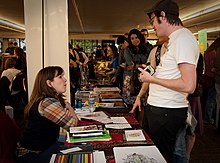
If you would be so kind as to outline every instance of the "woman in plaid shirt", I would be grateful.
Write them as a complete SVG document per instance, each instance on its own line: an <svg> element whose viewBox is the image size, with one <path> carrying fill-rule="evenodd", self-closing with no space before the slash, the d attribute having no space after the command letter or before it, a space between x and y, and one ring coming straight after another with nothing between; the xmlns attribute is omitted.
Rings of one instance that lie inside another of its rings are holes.
<svg viewBox="0 0 220 163"><path fill-rule="evenodd" d="M36 77L34 86L33 91L30 98L30 102L28 104L25 109L25 119L27 120L27 124L25 130L21 139L18 144L17 151L18 161L27 163L30 162L32 163L37 162L49 162L51 157L52 153L56 153L58 149L58 145L57 140L59 136L59 132L60 126L68 131L71 126L76 126L78 122L78 119L73 109L69 103L65 101L63 93L66 91L66 79L64 76L64 72L62 68L58 66L50 66L40 70Z"/></svg>

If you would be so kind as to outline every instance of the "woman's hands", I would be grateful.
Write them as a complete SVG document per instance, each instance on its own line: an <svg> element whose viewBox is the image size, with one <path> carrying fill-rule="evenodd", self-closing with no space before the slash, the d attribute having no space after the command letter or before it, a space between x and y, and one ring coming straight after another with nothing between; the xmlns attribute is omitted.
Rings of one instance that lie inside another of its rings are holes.
<svg viewBox="0 0 220 163"><path fill-rule="evenodd" d="M69 102L65 102L66 106L65 109L69 111L71 113L71 117L72 115L76 121L76 124L78 124L78 118L73 108Z"/></svg>

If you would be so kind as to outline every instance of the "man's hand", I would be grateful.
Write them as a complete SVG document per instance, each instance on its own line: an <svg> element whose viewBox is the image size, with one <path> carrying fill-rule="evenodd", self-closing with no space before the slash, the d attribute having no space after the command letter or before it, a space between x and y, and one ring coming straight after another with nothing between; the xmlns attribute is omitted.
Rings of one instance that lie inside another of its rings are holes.
<svg viewBox="0 0 220 163"><path fill-rule="evenodd" d="M132 111L131 109L130 113L134 113L134 112L138 106L140 113L141 111L141 101L139 96L138 95L133 106Z"/></svg>
<svg viewBox="0 0 220 163"><path fill-rule="evenodd" d="M112 84L113 83L116 81L116 77L113 77L111 80Z"/></svg>
<svg viewBox="0 0 220 163"><path fill-rule="evenodd" d="M152 76L146 71L141 68L139 68L137 69L141 72L140 75L140 79L142 82L146 82L151 83L154 77Z"/></svg>

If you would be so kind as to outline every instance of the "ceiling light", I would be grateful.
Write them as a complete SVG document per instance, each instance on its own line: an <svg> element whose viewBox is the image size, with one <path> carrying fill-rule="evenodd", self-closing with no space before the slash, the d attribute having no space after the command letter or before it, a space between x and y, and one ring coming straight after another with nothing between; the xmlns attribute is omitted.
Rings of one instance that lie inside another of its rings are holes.
<svg viewBox="0 0 220 163"><path fill-rule="evenodd" d="M0 17L0 26L4 28L14 30L14 31L25 32L25 28L15 23L11 22L7 20L1 19Z"/></svg>
<svg viewBox="0 0 220 163"><path fill-rule="evenodd" d="M206 29L207 34L208 33L212 33L215 32L220 31L220 27L216 28L212 28ZM192 34L197 35L198 35L198 32Z"/></svg>
<svg viewBox="0 0 220 163"><path fill-rule="evenodd" d="M220 6L220 3L219 3L217 4L216 4L212 6L210 6L201 10L198 10L186 16L182 17L181 18L182 21L186 21L192 19L196 17L203 16L201 15L207 14L213 12L217 10L219 10Z"/></svg>

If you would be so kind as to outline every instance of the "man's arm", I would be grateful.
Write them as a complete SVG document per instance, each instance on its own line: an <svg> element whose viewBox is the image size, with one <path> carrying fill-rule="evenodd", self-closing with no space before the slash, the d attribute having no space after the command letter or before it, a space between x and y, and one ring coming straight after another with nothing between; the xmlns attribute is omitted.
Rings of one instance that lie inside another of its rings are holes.
<svg viewBox="0 0 220 163"><path fill-rule="evenodd" d="M84 63L82 64L86 65L87 64L89 60L85 53L83 52L81 52L84 59Z"/></svg>
<svg viewBox="0 0 220 163"><path fill-rule="evenodd" d="M168 88L179 92L192 93L193 93L196 87L196 66L192 64L186 63L182 63L178 65L181 75L181 77L177 79L162 79L152 76L147 72L140 68L138 69L141 71L140 78L143 82L145 82L157 84Z"/></svg>

